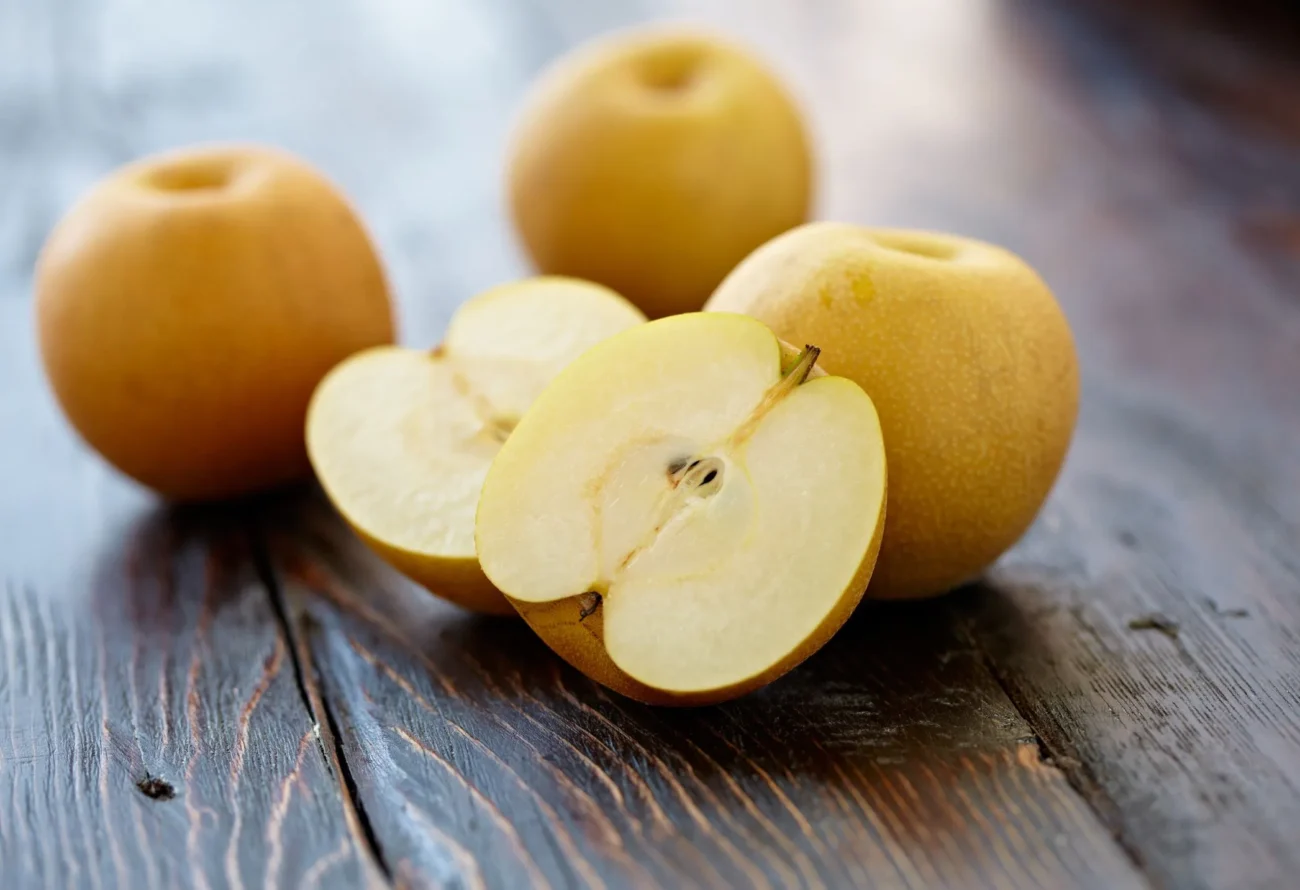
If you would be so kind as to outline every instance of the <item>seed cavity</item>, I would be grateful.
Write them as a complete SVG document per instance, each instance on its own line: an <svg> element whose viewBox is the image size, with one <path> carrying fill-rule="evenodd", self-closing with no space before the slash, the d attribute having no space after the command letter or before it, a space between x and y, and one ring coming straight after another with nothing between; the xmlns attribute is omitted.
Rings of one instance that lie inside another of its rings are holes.
<svg viewBox="0 0 1300 890"><path fill-rule="evenodd" d="M703 497L711 496L720 490L725 465L721 458L711 456L692 460L684 465L677 474L669 474L673 487L685 495Z"/></svg>
<svg viewBox="0 0 1300 890"><path fill-rule="evenodd" d="M681 457L670 462L667 468L667 474L670 480L675 483L682 473L691 465L695 462L689 457Z"/></svg>

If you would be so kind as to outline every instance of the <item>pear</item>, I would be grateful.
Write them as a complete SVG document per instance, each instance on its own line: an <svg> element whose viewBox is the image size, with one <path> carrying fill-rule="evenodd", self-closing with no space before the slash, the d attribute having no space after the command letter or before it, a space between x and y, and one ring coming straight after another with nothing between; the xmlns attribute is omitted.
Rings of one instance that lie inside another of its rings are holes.
<svg viewBox="0 0 1300 890"><path fill-rule="evenodd" d="M898 599L939 595L976 577L1024 534L1043 505L1066 458L1079 405L1079 370L1069 322L1046 284L1024 260L996 245L945 233L870 228L822 221L797 228L766 243L736 267L707 303L706 309L747 314L770 326L780 338L816 342L826 350L826 369L860 383L879 407L891 472L889 523L869 597Z"/></svg>
<svg viewBox="0 0 1300 890"><path fill-rule="evenodd" d="M550 380L573 359L604 338L645 322L643 314L620 296L602 286L574 279L541 277L494 288L466 302L451 320L443 344L431 352L392 346L371 349L349 358L328 374L315 391L308 411L306 435L309 457L326 494L361 538L388 563L437 595L472 610L497 614L515 613L480 570L474 548L474 518L481 485L490 464L517 421Z"/></svg>
<svg viewBox="0 0 1300 890"><path fill-rule="evenodd" d="M820 350L786 348L764 324L740 315L696 313L671 317L627 330L594 347L559 374L529 409L496 456L483 484L476 522L477 547L483 570L547 644L586 675L633 699L658 704L705 704L733 698L777 678L820 648L849 617L869 581L881 538L886 494L885 454L875 407L860 387L847 379L813 373Z"/></svg>

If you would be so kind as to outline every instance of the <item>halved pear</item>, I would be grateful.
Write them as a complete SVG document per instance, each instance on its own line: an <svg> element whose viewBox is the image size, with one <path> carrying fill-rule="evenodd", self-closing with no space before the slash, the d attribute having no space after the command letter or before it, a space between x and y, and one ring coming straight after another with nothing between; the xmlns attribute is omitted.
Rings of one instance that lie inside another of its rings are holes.
<svg viewBox="0 0 1300 890"><path fill-rule="evenodd" d="M646 321L640 311L608 288L575 279L540 277L498 287L466 301L451 320L443 344L431 352L389 346L363 351L341 363L319 384L309 407L306 434L309 456L326 494L361 538L387 562L432 592L469 609L501 615L515 612L479 569L474 547L474 518L481 485L490 464L517 421L545 386L565 365L597 342Z"/></svg>
<svg viewBox="0 0 1300 890"><path fill-rule="evenodd" d="M619 334L588 351L560 373L523 418L494 461L484 483L475 524L481 567L546 643L581 671L618 692L647 703L704 704L732 698L771 681L811 655L833 635L859 602L874 566L884 520L886 469L880 427L872 401L854 382L812 373L819 350L785 348L764 324L740 315L699 313L665 318Z"/></svg>

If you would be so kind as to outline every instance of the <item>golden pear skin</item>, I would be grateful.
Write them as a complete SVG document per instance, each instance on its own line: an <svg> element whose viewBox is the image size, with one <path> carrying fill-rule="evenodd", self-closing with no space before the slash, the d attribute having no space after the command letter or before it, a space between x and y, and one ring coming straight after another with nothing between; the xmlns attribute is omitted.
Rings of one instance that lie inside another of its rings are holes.
<svg viewBox="0 0 1300 890"><path fill-rule="evenodd" d="M786 341L819 343L827 371L853 379L869 394L879 410L890 472L889 516L869 597L912 598L940 594L976 576L1023 536L1046 498L1067 454L1078 410L1079 374L1070 326L1049 289L1031 267L1008 250L976 240L938 233L868 228L842 223L814 223L795 229L758 248L731 273L708 302L707 310L746 313L764 322Z"/></svg>
<svg viewBox="0 0 1300 890"><path fill-rule="evenodd" d="M183 148L137 161L106 176L67 213L45 243L36 270L36 312L43 364L61 407L83 438L120 471L171 499L187 501L233 497L306 478L310 471L301 431L312 389L332 366L352 353L393 340L394 326L388 289L378 256L356 213L326 177L285 151L251 144Z"/></svg>
<svg viewBox="0 0 1300 890"><path fill-rule="evenodd" d="M638 29L598 39L559 60L539 80L529 96L515 130L509 159L508 190L512 215L523 244L539 271L596 280L622 293L652 317L698 310L734 264L767 239L807 220L812 200L813 170L810 142L795 101L766 65L747 50L707 34L677 29Z"/></svg>

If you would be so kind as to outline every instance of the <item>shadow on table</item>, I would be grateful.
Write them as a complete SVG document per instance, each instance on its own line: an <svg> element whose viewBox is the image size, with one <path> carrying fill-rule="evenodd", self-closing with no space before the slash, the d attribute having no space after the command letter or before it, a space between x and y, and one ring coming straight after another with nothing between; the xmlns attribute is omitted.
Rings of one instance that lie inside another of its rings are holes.
<svg viewBox="0 0 1300 890"><path fill-rule="evenodd" d="M497 710L544 708L593 712L623 728L635 726L663 742L682 745L703 735L722 734L719 768L728 769L727 759L779 759L783 767L817 761L838 752L892 762L919 750L954 751L994 748L1013 743L1027 734L978 654L963 637L961 604L986 593L970 588L941 599L912 603L865 603L826 647L784 678L739 700L711 708L681 709L646 707L602 689L562 662L520 620L477 617L445 604L383 566L331 514L318 497L294 505L297 524L275 522L271 548L288 592L301 597L315 636L317 657L359 659L368 664L363 674L396 677L423 696Z"/></svg>
<svg viewBox="0 0 1300 890"><path fill-rule="evenodd" d="M126 622L147 646L150 636L175 634L178 622L202 604L216 612L247 594L250 585L259 581L250 528L262 501L248 501L215 505L172 505L161 503L145 508L119 530L109 532L103 545L92 557L88 594L91 613L98 622L110 625Z"/></svg>

